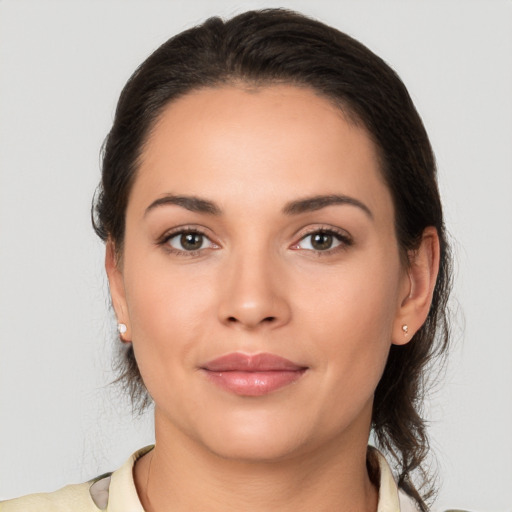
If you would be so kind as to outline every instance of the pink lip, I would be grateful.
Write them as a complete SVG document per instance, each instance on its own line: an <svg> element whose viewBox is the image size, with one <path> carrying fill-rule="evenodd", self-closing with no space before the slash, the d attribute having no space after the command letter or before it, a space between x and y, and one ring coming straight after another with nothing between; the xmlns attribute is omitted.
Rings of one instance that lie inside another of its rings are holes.
<svg viewBox="0 0 512 512"><path fill-rule="evenodd" d="M266 353L262 353L250 355L236 352L223 356L206 363L202 369L206 373L207 377L217 385L236 394L246 396L261 396L283 387L299 379L308 368L296 364L282 357Z"/></svg>

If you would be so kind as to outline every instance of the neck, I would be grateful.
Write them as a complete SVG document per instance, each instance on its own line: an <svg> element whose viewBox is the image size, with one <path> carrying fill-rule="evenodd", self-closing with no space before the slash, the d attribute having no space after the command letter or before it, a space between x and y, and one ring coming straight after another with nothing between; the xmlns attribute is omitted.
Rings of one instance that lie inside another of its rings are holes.
<svg viewBox="0 0 512 512"><path fill-rule="evenodd" d="M271 461L250 461L226 459L211 452L178 431L169 432L168 428L164 429L157 418L155 422L157 442L154 449L139 460L134 469L135 482L145 512L183 512L193 510L204 510L210 512L227 512L244 510L244 512L300 512L304 511L330 512L334 510L375 512L377 508L378 490L371 484L366 467L366 441L345 443L335 440L327 446L318 447L311 451Z"/></svg>

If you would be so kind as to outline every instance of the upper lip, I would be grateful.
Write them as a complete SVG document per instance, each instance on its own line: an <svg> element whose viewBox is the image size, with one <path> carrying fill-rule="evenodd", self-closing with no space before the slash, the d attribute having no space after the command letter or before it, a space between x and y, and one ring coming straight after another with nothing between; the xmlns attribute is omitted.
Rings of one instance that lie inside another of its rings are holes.
<svg viewBox="0 0 512 512"><path fill-rule="evenodd" d="M238 352L234 352L212 360L205 364L202 368L214 372L236 371L253 372L278 371L297 371L306 369L306 367L295 363L285 358L272 354L268 353L246 354Z"/></svg>

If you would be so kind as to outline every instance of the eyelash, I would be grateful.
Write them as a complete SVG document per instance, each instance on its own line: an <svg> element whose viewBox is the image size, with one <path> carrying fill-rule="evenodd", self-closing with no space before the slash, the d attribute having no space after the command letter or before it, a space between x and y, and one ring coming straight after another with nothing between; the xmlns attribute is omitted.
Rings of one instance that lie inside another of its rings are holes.
<svg viewBox="0 0 512 512"><path fill-rule="evenodd" d="M195 250L182 250L172 247L169 242L174 238L189 234L200 235L210 243L210 247L207 248L215 249L220 247L212 241L201 229L194 227L189 228L178 228L170 232L165 233L157 242L157 245L162 246L170 253L180 256L187 256L191 257L198 256L206 248L202 248Z"/></svg>
<svg viewBox="0 0 512 512"><path fill-rule="evenodd" d="M323 227L321 228L316 228L312 229L301 237L298 242L293 244L292 249L297 250L305 250L314 254L319 257L332 255L340 251L342 251L353 245L353 240L347 232L335 229L331 227ZM321 235L331 236L340 243L334 247L325 250L311 249L303 249L299 247L299 244L309 237L320 234Z"/></svg>
<svg viewBox="0 0 512 512"><path fill-rule="evenodd" d="M301 237L298 242L294 243L290 248L294 250L302 250L310 252L318 256L328 256L344 250L353 245L353 240L347 232L330 228L316 228L312 229ZM214 249L220 248L200 229L191 227L187 228L180 228L166 233L157 241L157 245L164 246L167 251L179 256L187 256L191 257L198 256L205 248L200 248L196 250L182 250L172 247L169 242L174 238L188 234L199 235L205 238L211 245L207 248ZM340 243L334 247L325 250L313 249L303 249L298 245L312 235L324 235L331 236Z"/></svg>

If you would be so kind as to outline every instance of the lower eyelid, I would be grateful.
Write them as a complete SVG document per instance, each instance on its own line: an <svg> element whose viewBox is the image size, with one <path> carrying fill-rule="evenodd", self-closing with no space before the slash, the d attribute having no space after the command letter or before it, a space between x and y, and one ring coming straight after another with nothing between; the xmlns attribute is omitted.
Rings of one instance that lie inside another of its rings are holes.
<svg viewBox="0 0 512 512"><path fill-rule="evenodd" d="M191 257L198 256L208 249L216 249L220 248L219 244L215 243L210 236L206 234L203 230L196 228L182 227L166 233L157 240L156 244L161 246L169 253L178 256ZM203 244L204 246L197 249L187 250L183 248L173 246L170 242L174 239L189 233L200 235L203 237Z"/></svg>
<svg viewBox="0 0 512 512"><path fill-rule="evenodd" d="M157 245L165 246L169 252L173 252L178 255L191 256L197 255L207 249L218 249L222 247L211 239L203 230L196 228L188 228L184 226L174 231L168 232L160 237L157 241ZM309 252L327 255L342 249L347 248L353 244L353 240L349 234L345 232L341 233L331 228L317 228L306 233L301 236L298 241L292 244L291 249L308 251ZM201 235L204 239L206 246L198 249L188 250L172 246L170 242L173 238L181 236L190 233ZM327 249L303 248L299 246L305 239L319 233L332 236L336 242L334 246Z"/></svg>

